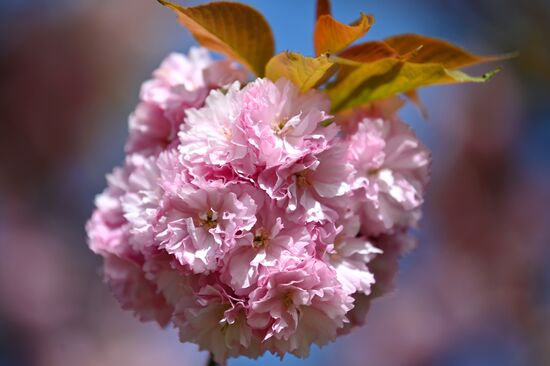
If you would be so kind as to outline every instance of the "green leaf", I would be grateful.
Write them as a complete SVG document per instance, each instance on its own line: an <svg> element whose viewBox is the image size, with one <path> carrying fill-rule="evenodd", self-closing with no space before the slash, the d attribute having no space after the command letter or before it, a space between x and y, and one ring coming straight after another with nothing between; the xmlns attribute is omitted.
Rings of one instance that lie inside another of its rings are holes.
<svg viewBox="0 0 550 366"><path fill-rule="evenodd" d="M185 7L163 0L157 0L163 5L173 10L178 16L180 21L193 35L202 46L221 53L241 63L258 76L264 76L265 66L274 53L274 42L271 28L263 16L250 6L234 2L214 2L193 7Z"/></svg>
<svg viewBox="0 0 550 366"><path fill-rule="evenodd" d="M455 70L450 70L439 64L430 63L424 64L418 64L396 59L382 59L377 61L359 66L338 83L326 89L331 99L334 112L366 104L372 101L410 91L423 86L468 82L484 82L491 78L499 69L478 77L471 76L463 72Z"/></svg>
<svg viewBox="0 0 550 366"><path fill-rule="evenodd" d="M329 78L336 69L336 65L325 55L315 58L307 57L298 53L290 52L283 52L273 57L268 63L266 67L266 76L276 82L279 78L284 77L292 82L303 92L315 87Z"/></svg>

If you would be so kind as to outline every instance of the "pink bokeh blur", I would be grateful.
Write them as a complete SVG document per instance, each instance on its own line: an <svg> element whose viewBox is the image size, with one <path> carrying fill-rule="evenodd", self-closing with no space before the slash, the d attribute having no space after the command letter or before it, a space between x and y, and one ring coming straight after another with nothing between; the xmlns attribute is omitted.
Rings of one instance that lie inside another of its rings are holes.
<svg viewBox="0 0 550 366"><path fill-rule="evenodd" d="M465 46L483 52L518 50L521 57L504 63L504 70L486 86L435 87L421 94L430 113L430 120L424 123L411 106L403 111L434 154L434 165L417 250L403 260L396 291L373 304L366 325L304 361L288 359L289 365L329 365L338 362L343 366L500 365L550 365L550 146L550 50L543 36L550 32L550 10L543 0L521 5L519 1L424 1L410 13L410 32L432 32L434 36L450 36ZM0 333L0 366L137 365L200 365L207 356L194 346L179 344L175 330L161 330L153 323L142 324L120 307L99 276L100 261L85 245L84 223L93 208L93 197L105 187L104 175L123 160L123 148L127 135L127 116L137 103L140 84L169 51L185 51L193 42L171 14L151 0L122 0L109 2L27 1L4 1L0 7ZM294 34L283 30L291 0L268 6L260 1L245 1L273 13L266 13L283 45ZM382 25L385 12L398 13L407 2L394 0L383 3L352 1L333 6L343 14L382 9ZM310 0L305 18L312 18L314 2ZM384 36L395 33L391 24L380 33ZM237 359L229 365L249 365L248 361ZM270 357L265 364L281 364ZM294 33L309 32L305 26Z"/></svg>

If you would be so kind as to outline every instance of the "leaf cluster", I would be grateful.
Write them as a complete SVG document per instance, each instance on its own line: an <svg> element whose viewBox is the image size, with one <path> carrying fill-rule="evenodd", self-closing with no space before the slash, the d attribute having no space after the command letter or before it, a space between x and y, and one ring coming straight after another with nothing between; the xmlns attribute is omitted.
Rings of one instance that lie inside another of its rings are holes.
<svg viewBox="0 0 550 366"><path fill-rule="evenodd" d="M176 12L180 21L204 47L223 54L245 66L250 72L259 77L266 77L274 81L284 77L291 81L303 92L313 88L323 90L331 98L332 112L336 113L357 107L364 107L381 100L403 94L418 105L421 105L416 92L418 88L431 85L470 82L485 82L500 70L495 69L480 76L472 76L459 70L464 67L510 57L510 55L494 56L483 56L475 55L446 41L415 34L403 34L376 41L355 42L364 36L374 24L374 17L361 13L358 20L348 25L338 21L331 15L331 5L329 0L318 0L313 39L316 55L312 57L289 51L274 55L274 36L265 18L255 8L236 2L214 2L192 7L186 7L164 0L157 1Z"/></svg>

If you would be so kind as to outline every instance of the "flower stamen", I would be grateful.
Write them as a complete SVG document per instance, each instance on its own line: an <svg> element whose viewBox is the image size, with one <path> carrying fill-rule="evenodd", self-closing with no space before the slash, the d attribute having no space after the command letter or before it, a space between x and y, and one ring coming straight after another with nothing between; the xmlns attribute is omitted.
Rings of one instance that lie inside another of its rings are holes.
<svg viewBox="0 0 550 366"><path fill-rule="evenodd" d="M307 187L311 186L311 183L308 176L309 174L309 170L303 170L295 174L297 183L299 187Z"/></svg>
<svg viewBox="0 0 550 366"><path fill-rule="evenodd" d="M273 125L273 129L276 135L282 135L288 131L286 131L282 132L290 118L287 116L284 117L276 121Z"/></svg>
<svg viewBox="0 0 550 366"><path fill-rule="evenodd" d="M287 292L283 297L283 302L284 306L288 308L289 307L294 304L293 298L293 294L291 292Z"/></svg>
<svg viewBox="0 0 550 366"><path fill-rule="evenodd" d="M269 242L269 238L267 234L264 229L257 229L254 235L253 241L252 243L253 247L257 249L261 249L265 248L268 244Z"/></svg>
<svg viewBox="0 0 550 366"><path fill-rule="evenodd" d="M367 170L367 176L373 177L374 176L378 175L382 169L383 168L371 168Z"/></svg>
<svg viewBox="0 0 550 366"><path fill-rule="evenodd" d="M209 229L213 228L217 226L217 220L218 216L216 212L211 209L206 212L199 214L199 221L200 225Z"/></svg>

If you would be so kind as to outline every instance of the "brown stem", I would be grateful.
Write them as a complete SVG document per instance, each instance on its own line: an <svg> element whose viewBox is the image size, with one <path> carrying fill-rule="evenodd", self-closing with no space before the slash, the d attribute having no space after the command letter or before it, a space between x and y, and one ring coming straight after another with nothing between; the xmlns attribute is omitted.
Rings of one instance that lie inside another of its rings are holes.
<svg viewBox="0 0 550 366"><path fill-rule="evenodd" d="M211 352L207 361L207 366L219 366L219 365L214 359L214 357L212 353Z"/></svg>

